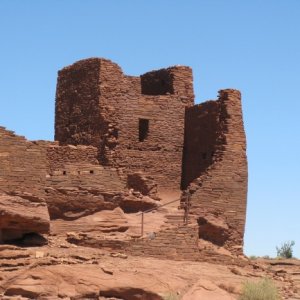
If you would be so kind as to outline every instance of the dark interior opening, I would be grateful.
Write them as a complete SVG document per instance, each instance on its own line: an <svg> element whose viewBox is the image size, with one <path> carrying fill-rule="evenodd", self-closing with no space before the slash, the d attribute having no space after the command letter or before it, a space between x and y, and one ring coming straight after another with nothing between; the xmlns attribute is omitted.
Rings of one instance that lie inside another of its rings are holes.
<svg viewBox="0 0 300 300"><path fill-rule="evenodd" d="M139 119L139 141L141 142L145 140L148 136L149 130L149 120L147 119Z"/></svg>
<svg viewBox="0 0 300 300"><path fill-rule="evenodd" d="M166 69L162 69L160 70L154 71L141 75L141 90L142 94L147 95L161 95L174 94L173 80L174 82L173 76L170 71L171 70Z"/></svg>

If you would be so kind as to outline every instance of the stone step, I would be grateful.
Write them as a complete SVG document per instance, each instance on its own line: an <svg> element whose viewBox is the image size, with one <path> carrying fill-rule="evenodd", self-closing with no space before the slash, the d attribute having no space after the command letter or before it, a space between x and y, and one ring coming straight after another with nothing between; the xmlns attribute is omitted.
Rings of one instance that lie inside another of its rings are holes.
<svg viewBox="0 0 300 300"><path fill-rule="evenodd" d="M169 219L174 219L183 218L183 214L175 214L177 215L173 214L171 215L166 215L166 218Z"/></svg>

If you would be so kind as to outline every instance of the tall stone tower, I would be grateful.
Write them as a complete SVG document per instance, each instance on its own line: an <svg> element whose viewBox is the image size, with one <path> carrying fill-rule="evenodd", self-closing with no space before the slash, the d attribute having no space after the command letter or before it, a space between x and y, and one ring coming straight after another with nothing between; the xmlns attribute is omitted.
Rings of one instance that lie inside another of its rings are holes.
<svg viewBox="0 0 300 300"><path fill-rule="evenodd" d="M184 128L185 108L194 105L194 100L192 70L188 67L182 66L177 66L150 72L138 77L124 75L121 69L117 64L105 59L93 58L77 62L59 71L56 98L55 129L55 139L62 144L76 144L92 145L98 148L100 162L104 165L115 167L122 176L131 172L142 171L156 179L161 189L166 190L180 189L184 135Z"/></svg>

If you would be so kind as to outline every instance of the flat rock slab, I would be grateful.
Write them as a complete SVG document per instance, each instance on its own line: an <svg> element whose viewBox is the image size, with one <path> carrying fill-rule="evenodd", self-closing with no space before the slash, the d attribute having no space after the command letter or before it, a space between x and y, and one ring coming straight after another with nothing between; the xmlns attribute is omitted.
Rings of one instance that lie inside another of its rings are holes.
<svg viewBox="0 0 300 300"><path fill-rule="evenodd" d="M90 232L94 231L101 232L125 232L128 228L128 222L123 212L120 208L117 208L113 210L105 210L92 214L88 216L82 217L72 221L68 221L59 219L51 221L51 234L58 234L70 232Z"/></svg>
<svg viewBox="0 0 300 300"><path fill-rule="evenodd" d="M236 298L224 290L220 288L212 282L204 279L201 279L186 293L182 299L183 300L197 300L201 299L218 300L220 299L225 300L235 300Z"/></svg>
<svg viewBox="0 0 300 300"><path fill-rule="evenodd" d="M7 241L15 239L20 238L27 233L48 233L50 226L50 220L46 203L41 201L41 202L32 201L18 196L12 196L2 193L0 195L0 242Z"/></svg>
<svg viewBox="0 0 300 300"><path fill-rule="evenodd" d="M26 271L12 279L8 286L3 285L5 296L18 296L18 295L32 299L44 299L52 297L64 298L91 299L95 299L100 296L111 297L116 297L129 300L147 299L158 300L162 299L158 294L161 289L163 284L151 275L129 272L125 274L119 272L113 273L105 271L98 266L90 265L78 265L74 266L56 265Z"/></svg>

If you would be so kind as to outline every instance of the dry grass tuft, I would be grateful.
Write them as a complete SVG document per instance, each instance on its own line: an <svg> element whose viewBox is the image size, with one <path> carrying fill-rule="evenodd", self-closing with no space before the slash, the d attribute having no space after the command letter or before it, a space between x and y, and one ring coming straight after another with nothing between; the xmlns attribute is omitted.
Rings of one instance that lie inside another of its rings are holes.
<svg viewBox="0 0 300 300"><path fill-rule="evenodd" d="M277 287L275 285L270 279L266 278L263 279L257 282L252 282L248 281L244 283L241 296L240 296L239 300L276 300L280 299L278 293Z"/></svg>

